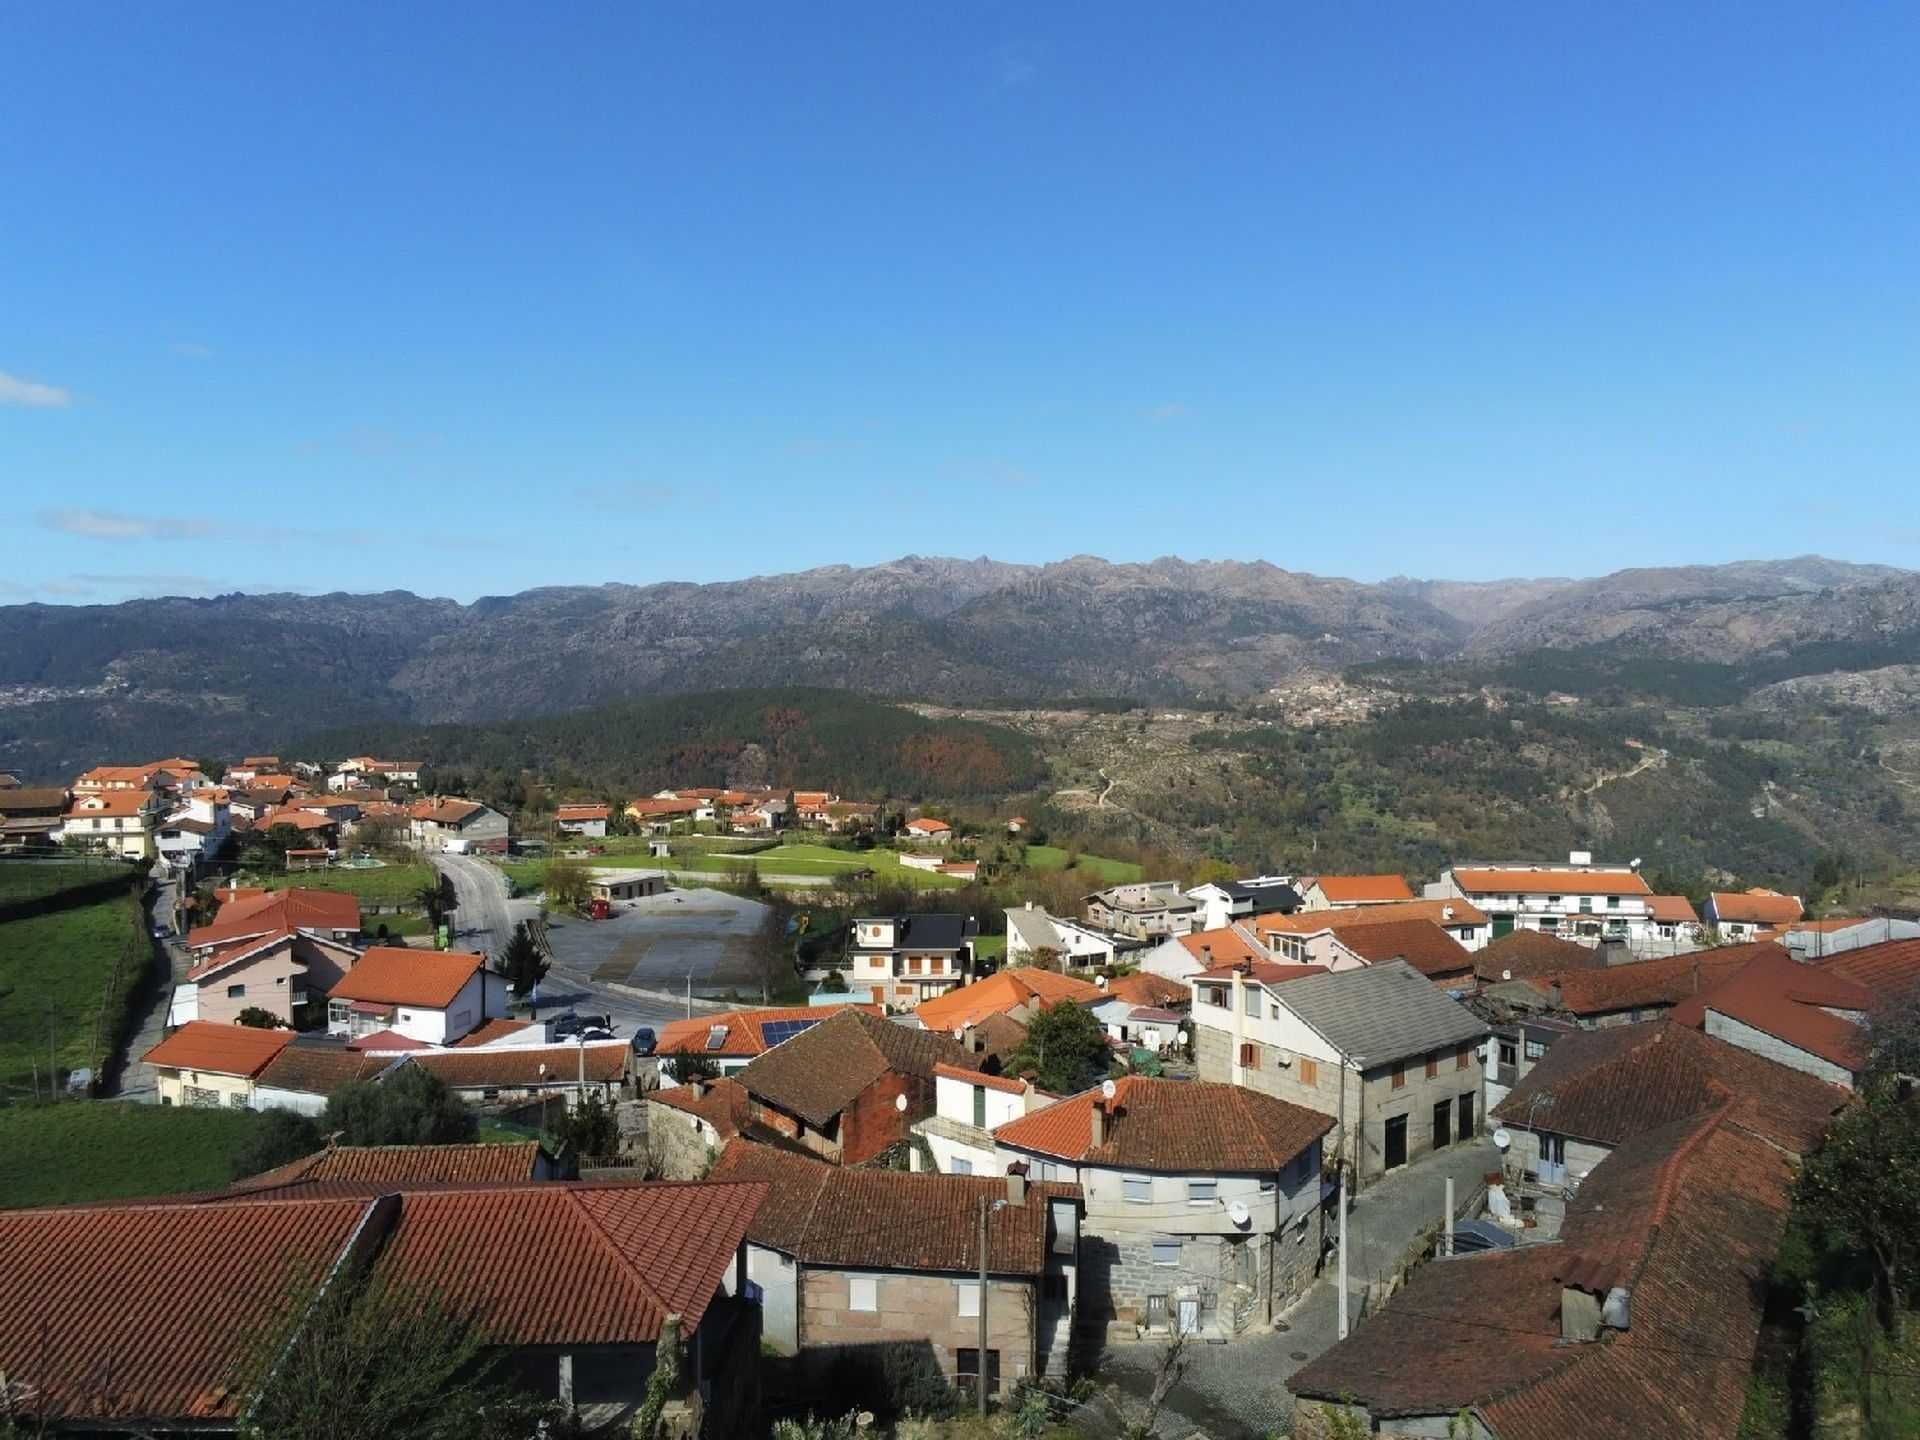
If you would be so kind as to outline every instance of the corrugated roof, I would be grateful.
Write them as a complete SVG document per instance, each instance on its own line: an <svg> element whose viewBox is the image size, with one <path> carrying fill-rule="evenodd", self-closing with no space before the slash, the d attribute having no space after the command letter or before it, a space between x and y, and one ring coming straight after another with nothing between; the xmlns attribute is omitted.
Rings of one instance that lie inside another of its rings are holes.
<svg viewBox="0 0 1920 1440"><path fill-rule="evenodd" d="M1193 1174L1277 1173L1333 1127L1333 1117L1241 1087L1205 1082L1162 1080L1131 1076L1117 1080L1115 1098L1109 1104L1098 1087L1007 1122L993 1130L995 1140L1008 1146L1094 1166ZM1106 1112L1101 1144L1092 1145L1092 1117L1096 1104Z"/></svg>
<svg viewBox="0 0 1920 1440"><path fill-rule="evenodd" d="M1292 980L1274 993L1277 1000L1349 1057L1362 1057L1369 1070L1395 1060L1478 1039L1487 1033L1488 1025L1404 962L1396 960L1363 968Z"/></svg>

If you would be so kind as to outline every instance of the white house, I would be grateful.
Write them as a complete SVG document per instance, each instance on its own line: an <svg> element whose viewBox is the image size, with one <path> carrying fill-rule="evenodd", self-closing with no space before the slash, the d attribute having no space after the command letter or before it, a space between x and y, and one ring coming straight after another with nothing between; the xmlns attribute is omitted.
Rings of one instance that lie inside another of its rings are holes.
<svg viewBox="0 0 1920 1440"><path fill-rule="evenodd" d="M1787 927L1803 919L1804 909L1800 898L1763 888L1755 888L1742 892L1710 892L1702 911L1703 922L1712 928L1722 941L1739 942L1758 938L1765 932Z"/></svg>
<svg viewBox="0 0 1920 1440"><path fill-rule="evenodd" d="M1003 1123L992 1132L1003 1165L1025 1160L1031 1179L1079 1183L1086 1199L1084 1234L1106 1252L1107 1263L1083 1271L1082 1303L1086 1317L1134 1333L1136 1328L1226 1338L1264 1327L1312 1283L1322 1251L1321 1141L1332 1123L1325 1115L1260 1094L1224 1085L1127 1077Z"/></svg>
<svg viewBox="0 0 1920 1440"><path fill-rule="evenodd" d="M508 847L509 823L506 817L479 802L447 798L436 798L418 802L409 809L410 833L414 847L426 852L471 853L505 853Z"/></svg>
<svg viewBox="0 0 1920 1440"><path fill-rule="evenodd" d="M948 1174L1002 1175L1009 1157L1001 1155L991 1132L1000 1125L1054 1103L1058 1097L1040 1091L1026 1080L965 1070L942 1063L934 1066L936 1113L914 1124L913 1133L925 1140L937 1171ZM919 1168L919 1154L915 1150L910 1157L914 1168Z"/></svg>
<svg viewBox="0 0 1920 1440"><path fill-rule="evenodd" d="M592 838L605 838L611 808L605 804L562 804L555 808L555 827L557 832Z"/></svg>
<svg viewBox="0 0 1920 1440"><path fill-rule="evenodd" d="M1117 997L1092 1006L1092 1012L1112 1042L1158 1051L1179 1043L1184 1016L1176 1012L1156 1007L1142 1005Z"/></svg>
<svg viewBox="0 0 1920 1440"><path fill-rule="evenodd" d="M1428 899L1462 898L1490 916L1490 940L1518 929L1533 929L1592 945L1605 940L1622 941L1632 948L1672 948L1662 944L1652 890L1640 874L1637 864L1595 864L1589 851L1573 851L1565 864L1526 862L1455 864L1425 890Z"/></svg>
<svg viewBox="0 0 1920 1440"><path fill-rule="evenodd" d="M1257 914L1273 912L1289 913L1301 907L1302 899L1290 876L1259 876L1247 879L1204 883L1185 892L1200 908L1194 922L1196 929L1215 930Z"/></svg>
<svg viewBox="0 0 1920 1440"><path fill-rule="evenodd" d="M458 1040L493 1016L505 1015L507 1000L507 977L487 968L486 956L469 952L439 952L378 945L365 952L328 994L328 1032L356 1038L387 1029L428 1045L447 1045Z"/></svg>
<svg viewBox="0 0 1920 1440"><path fill-rule="evenodd" d="M1088 967L1112 964L1119 950L1114 937L1074 921L1056 917L1028 902L1023 906L1007 908L1007 960L1009 964L1031 964L1037 952L1050 951L1072 967Z"/></svg>
<svg viewBox="0 0 1920 1440"><path fill-rule="evenodd" d="M57 838L62 843L70 841L130 859L152 859L156 852L155 836L164 802L161 793L148 788L120 787L81 792L77 785Z"/></svg>
<svg viewBox="0 0 1920 1440"><path fill-rule="evenodd" d="M1124 883L1110 887L1085 898L1086 919L1095 926L1139 939L1154 940L1170 935L1184 934L1195 928L1200 904L1186 896L1174 881Z"/></svg>
<svg viewBox="0 0 1920 1440"><path fill-rule="evenodd" d="M1139 968L1148 973L1183 982L1218 965L1268 957L1266 949L1244 925L1236 924L1167 938L1144 954L1139 960Z"/></svg>

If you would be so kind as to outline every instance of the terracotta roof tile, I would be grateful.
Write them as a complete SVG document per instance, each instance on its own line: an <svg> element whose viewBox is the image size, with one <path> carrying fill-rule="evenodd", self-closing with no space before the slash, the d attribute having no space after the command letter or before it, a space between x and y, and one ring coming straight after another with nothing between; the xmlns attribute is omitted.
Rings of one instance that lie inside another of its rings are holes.
<svg viewBox="0 0 1920 1440"><path fill-rule="evenodd" d="M1386 874L1343 876L1319 876L1315 883L1328 901L1335 904L1392 902L1416 899L1414 893L1402 876Z"/></svg>
<svg viewBox="0 0 1920 1440"><path fill-rule="evenodd" d="M1146 972L1136 972L1111 979L1106 988L1106 994L1113 998L1126 1000L1136 1005L1165 1006L1187 1004L1192 999L1189 985L1159 975Z"/></svg>
<svg viewBox="0 0 1920 1440"><path fill-rule="evenodd" d="M836 1167L773 1147L737 1138L727 1145L712 1173L714 1179L765 1181L770 1193L747 1235L755 1243L781 1251L810 1266L901 1269L965 1274L978 1272L978 1220L980 1201L1008 1199L1007 1179ZM1031 1182L1024 1203L990 1210L988 1248L991 1274L1032 1276L1044 1273L1048 1252L1048 1203L1054 1200L1080 1201L1079 1186Z"/></svg>
<svg viewBox="0 0 1920 1440"><path fill-rule="evenodd" d="M331 1146L234 1184L227 1193L252 1195L331 1183L367 1185L372 1191L447 1183L532 1181L542 1149L537 1140L524 1143L360 1146Z"/></svg>
<svg viewBox="0 0 1920 1440"><path fill-rule="evenodd" d="M1622 1010L1676 1004L1721 982L1750 960L1760 950L1777 948L1770 945L1737 945L1592 969L1563 972L1555 978L1562 1006L1572 1014L1586 1016Z"/></svg>
<svg viewBox="0 0 1920 1440"><path fill-rule="evenodd" d="M946 1078L1010 1094L1023 1095L1033 1088L1028 1080L1002 1075L994 1075L945 1063L935 1064L933 1073L936 1078Z"/></svg>
<svg viewBox="0 0 1920 1440"><path fill-rule="evenodd" d="M367 950L332 990L328 998L445 1009L476 973L485 968L485 957L473 952L431 951L377 945Z"/></svg>
<svg viewBox="0 0 1920 1440"><path fill-rule="evenodd" d="M1457 885L1470 895L1502 894L1651 895L1651 890L1639 872L1629 869L1578 869L1547 867L1466 867L1454 869L1451 873Z"/></svg>
<svg viewBox="0 0 1920 1440"><path fill-rule="evenodd" d="M750 1111L746 1089L733 1079L723 1078L703 1084L699 1095L692 1084L661 1089L647 1094L646 1099L700 1118L713 1127L723 1142L741 1133L748 1125Z"/></svg>
<svg viewBox="0 0 1920 1440"><path fill-rule="evenodd" d="M968 1069L980 1068L980 1060L944 1034L912 1029L858 1010L845 1009L757 1058L737 1076L752 1095L817 1126L826 1124L878 1078L891 1072L931 1080L934 1065L944 1062Z"/></svg>
<svg viewBox="0 0 1920 1440"><path fill-rule="evenodd" d="M1271 934L1310 935L1328 931L1338 934L1351 927L1423 919L1442 926L1458 928L1488 924L1488 917L1470 902L1462 899L1421 899L1400 902L1353 906L1349 908L1284 914L1273 913L1254 916L1246 923L1260 936Z"/></svg>
<svg viewBox="0 0 1920 1440"><path fill-rule="evenodd" d="M347 1084L375 1077L396 1063L395 1058L366 1055L331 1046L289 1044L277 1054L255 1078L255 1085L327 1097Z"/></svg>
<svg viewBox="0 0 1920 1440"><path fill-rule="evenodd" d="M1682 1001L1668 1015L1675 1023L1696 1029L1705 1027L1710 1009L1834 1064L1856 1070L1864 1061L1865 1033L1860 1024L1827 1012L1834 1009L1865 1013L1876 1003L1873 992L1827 967L1803 963L1784 950L1763 946L1753 959L1711 989Z"/></svg>
<svg viewBox="0 0 1920 1440"><path fill-rule="evenodd" d="M1264 960L1269 958L1267 952L1254 943L1240 927L1231 925L1217 929L1192 932L1177 938L1181 946L1205 965L1231 964L1243 960Z"/></svg>
<svg viewBox="0 0 1920 1440"><path fill-rule="evenodd" d="M1517 929L1493 940L1472 954L1473 968L1478 977L1490 983L1550 976L1574 969L1605 968L1606 960L1596 949L1534 930Z"/></svg>
<svg viewBox="0 0 1920 1440"><path fill-rule="evenodd" d="M1107 1106L1096 1088L1000 1125L993 1133L996 1140L1008 1146L1090 1165L1180 1173L1266 1173L1280 1170L1333 1127L1331 1116L1232 1085L1128 1077L1117 1080L1114 1101ZM1097 1103L1108 1109L1103 1143L1091 1145L1092 1110Z"/></svg>
<svg viewBox="0 0 1920 1440"><path fill-rule="evenodd" d="M1467 975L1473 971L1473 957L1457 940L1429 919L1408 920L1346 927L1339 932L1340 943L1370 964L1402 959L1431 979Z"/></svg>
<svg viewBox="0 0 1920 1440"><path fill-rule="evenodd" d="M919 1004L914 1013L928 1030L948 1032L979 1022L992 1014L1002 1014L1034 1004L1042 1007L1065 1001L1088 1004L1104 999L1104 993L1092 983L1036 967L1012 967Z"/></svg>
<svg viewBox="0 0 1920 1440"><path fill-rule="evenodd" d="M1920 983L1920 938L1890 941L1842 952L1817 962L1821 968L1866 988L1884 999Z"/></svg>
<svg viewBox="0 0 1920 1440"><path fill-rule="evenodd" d="M1270 986L1312 975L1332 974L1329 966L1314 964L1277 961L1269 959L1252 959L1217 967L1191 977L1193 981L1230 981L1235 971L1251 980Z"/></svg>
<svg viewBox="0 0 1920 1440"><path fill-rule="evenodd" d="M1656 922L1679 924L1698 924L1699 918L1691 901L1684 895L1657 895L1651 897L1648 903L1649 914Z"/></svg>
<svg viewBox="0 0 1920 1440"><path fill-rule="evenodd" d="M143 1055L143 1063L167 1068L184 1069L253 1077L261 1072L294 1038L291 1030L265 1029L192 1020L175 1031Z"/></svg>
<svg viewBox="0 0 1920 1440"><path fill-rule="evenodd" d="M424 1067L451 1087L462 1089L521 1088L545 1085L558 1088L578 1083L583 1052L587 1083L610 1084L623 1080L631 1051L625 1040L609 1042L591 1042L583 1046L571 1044L429 1051L409 1056L407 1062Z"/></svg>
<svg viewBox="0 0 1920 1440"><path fill-rule="evenodd" d="M1844 1090L1667 1019L1643 1024L1574 1032L1558 1038L1543 1058L1493 1110L1495 1119L1605 1145L1617 1145L1638 1134L1732 1102L1729 1122L1797 1155L1809 1151L1848 1096Z"/></svg>
<svg viewBox="0 0 1920 1440"><path fill-rule="evenodd" d="M777 1026L775 1043L792 1036L782 1033L796 1023L817 1024L829 1018L839 1007L796 1006L737 1010L669 1022L660 1028L655 1054L703 1054L719 1057L754 1057L770 1048L766 1038L767 1026ZM868 1003L846 1006L879 1017L882 1007ZM726 1032L718 1045L711 1043L716 1029Z"/></svg>
<svg viewBox="0 0 1920 1440"><path fill-rule="evenodd" d="M321 932L358 932L362 923L358 901L350 894L297 888L278 891L221 891L222 907L213 922L189 932L188 946L195 949L247 936L289 929L302 929Z"/></svg>
<svg viewBox="0 0 1920 1440"><path fill-rule="evenodd" d="M1712 892L1708 901L1718 920L1773 925L1787 925L1799 920L1804 912L1801 899L1770 890L1756 889L1743 892Z"/></svg>
<svg viewBox="0 0 1920 1440"><path fill-rule="evenodd" d="M563 804L556 807L555 814L556 820L578 822L599 820L603 821L609 818L611 807L605 804Z"/></svg>
<svg viewBox="0 0 1920 1440"><path fill-rule="evenodd" d="M532 1028L533 1021L496 1017L488 1020L454 1043L454 1048L469 1048L494 1043Z"/></svg>

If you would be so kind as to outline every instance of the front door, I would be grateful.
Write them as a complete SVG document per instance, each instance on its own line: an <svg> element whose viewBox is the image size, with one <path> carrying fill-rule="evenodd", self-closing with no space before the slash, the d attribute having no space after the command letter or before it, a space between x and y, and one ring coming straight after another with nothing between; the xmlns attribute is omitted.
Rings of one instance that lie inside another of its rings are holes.
<svg viewBox="0 0 1920 1440"><path fill-rule="evenodd" d="M1511 914L1494 914L1492 918L1492 938L1496 939L1512 933L1515 927L1515 917Z"/></svg>
<svg viewBox="0 0 1920 1440"><path fill-rule="evenodd" d="M1473 1092L1465 1092L1458 1097L1458 1120L1457 1135L1463 1140L1475 1135L1475 1101Z"/></svg>
<svg viewBox="0 0 1920 1440"><path fill-rule="evenodd" d="M1555 1185L1564 1184L1566 1179L1565 1142L1564 1137L1552 1134L1540 1134L1539 1139L1539 1158L1537 1164L1537 1173L1540 1183Z"/></svg>
<svg viewBox="0 0 1920 1440"><path fill-rule="evenodd" d="M1435 1150L1445 1149L1451 1142L1451 1122L1454 1103L1450 1100L1443 1100L1433 1105L1432 1116L1432 1145Z"/></svg>
<svg viewBox="0 0 1920 1440"><path fill-rule="evenodd" d="M1177 1301L1178 1333L1184 1336L1191 1336L1199 1333L1199 1303L1197 1299L1183 1298Z"/></svg>
<svg viewBox="0 0 1920 1440"><path fill-rule="evenodd" d="M1390 1170L1405 1164L1407 1159L1407 1117L1403 1115L1389 1118L1385 1123L1384 1140L1384 1168Z"/></svg>

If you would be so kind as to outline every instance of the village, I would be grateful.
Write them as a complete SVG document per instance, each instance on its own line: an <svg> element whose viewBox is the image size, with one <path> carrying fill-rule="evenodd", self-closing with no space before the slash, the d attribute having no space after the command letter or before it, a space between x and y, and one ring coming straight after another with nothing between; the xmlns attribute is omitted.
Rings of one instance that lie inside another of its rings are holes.
<svg viewBox="0 0 1920 1440"><path fill-rule="evenodd" d="M185 758L91 768L60 788L0 782L0 864L10 876L107 859L138 878L160 996L97 1069L48 1069L48 1098L331 1119L342 1096L426 1088L481 1117L492 1142L356 1145L337 1136L231 1186L170 1197L0 1212L9 1319L0 1319L0 1375L33 1387L17 1411L55 1428L234 1430L241 1414L222 1382L246 1333L273 1313L290 1256L433 1284L485 1311L490 1343L582 1433L753 1435L775 1416L994 1413L1022 1434L1454 1434L1655 1434L1671 1413L1738 1419L1798 1165L1860 1097L1877 1014L1920 989L1920 921L1892 914L1808 916L1799 898L1767 889L1657 895L1635 861L1566 855L1458 861L1428 880L1381 873L1116 880L1067 906L1018 901L989 916L942 906L942 889L987 879L1034 835L1023 815L974 824L824 790L673 787L625 801L560 798L533 826L473 798L424 791L421 760L247 757L215 769ZM218 1233L221 1284L201 1284L205 1235ZM50 1334L86 1351L50 1367L38 1355ZM420 873L417 893L374 877Z"/></svg>

